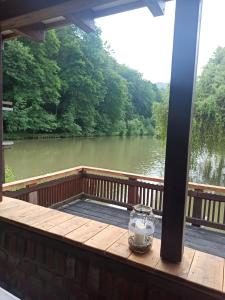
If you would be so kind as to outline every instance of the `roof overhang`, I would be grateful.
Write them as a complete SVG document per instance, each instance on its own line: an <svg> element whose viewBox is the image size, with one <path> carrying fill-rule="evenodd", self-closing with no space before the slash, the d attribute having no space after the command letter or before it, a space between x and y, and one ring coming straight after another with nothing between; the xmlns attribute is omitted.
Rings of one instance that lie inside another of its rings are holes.
<svg viewBox="0 0 225 300"><path fill-rule="evenodd" d="M83 30L87 32L91 32L95 30L94 19L139 8L144 7L148 7L154 17L164 15L165 3L166 2L171 0L37 0L0 0L0 29L3 39L7 39L19 36L20 35L24 35L38 41L43 39L44 31L53 28L70 24L75 24Z"/></svg>

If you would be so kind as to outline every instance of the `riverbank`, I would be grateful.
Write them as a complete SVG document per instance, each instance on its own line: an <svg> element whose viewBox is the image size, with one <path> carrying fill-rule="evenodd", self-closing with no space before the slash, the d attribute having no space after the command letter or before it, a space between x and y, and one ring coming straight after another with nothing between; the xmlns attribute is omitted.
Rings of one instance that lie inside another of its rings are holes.
<svg viewBox="0 0 225 300"><path fill-rule="evenodd" d="M57 139L76 138L82 138L101 137L115 137L117 136L119 137L122 136L118 134L106 135L97 135L83 136L70 133L54 133L36 134L32 134L26 133L20 134L22 133L9 134L5 133L4 136L4 140L14 140L12 141L21 140L29 140L41 139L39 140L48 139ZM122 135L123 136L127 137L131 136L135 137L140 136L148 136L152 137L154 135L150 134L143 134L141 135Z"/></svg>

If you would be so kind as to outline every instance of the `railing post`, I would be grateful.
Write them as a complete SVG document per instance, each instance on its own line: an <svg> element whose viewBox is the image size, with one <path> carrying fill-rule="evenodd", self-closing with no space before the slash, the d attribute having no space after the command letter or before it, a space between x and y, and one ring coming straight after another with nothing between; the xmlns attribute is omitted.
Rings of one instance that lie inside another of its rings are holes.
<svg viewBox="0 0 225 300"><path fill-rule="evenodd" d="M86 171L87 170L83 169L80 171L79 172L81 175L80 191L80 193L82 194L82 198L85 193L85 182L84 178L85 180Z"/></svg>
<svg viewBox="0 0 225 300"><path fill-rule="evenodd" d="M29 193L28 197L29 201L28 199L29 203L30 203L38 205L39 204L38 201L38 192L36 191L32 191L34 192ZM36 185L36 183L34 183L26 185L27 190L28 189Z"/></svg>
<svg viewBox="0 0 225 300"><path fill-rule="evenodd" d="M133 185L129 185L128 190L128 204L134 205L138 203L137 194L137 186ZM135 183L136 181L137 183L137 180L133 178L129 178L129 180Z"/></svg>
<svg viewBox="0 0 225 300"><path fill-rule="evenodd" d="M202 205L202 198L197 196L195 198L194 196L193 209L192 217L197 219L201 219ZM196 224L194 220L192 223L193 226L199 227L201 226L200 224ZM204 190L199 189L195 189L196 192L201 192Z"/></svg>

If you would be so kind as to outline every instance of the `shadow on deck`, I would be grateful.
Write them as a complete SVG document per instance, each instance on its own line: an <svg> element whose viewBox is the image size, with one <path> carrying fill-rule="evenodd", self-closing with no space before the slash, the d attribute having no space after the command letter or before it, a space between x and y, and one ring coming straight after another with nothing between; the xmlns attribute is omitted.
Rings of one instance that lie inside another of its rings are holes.
<svg viewBox="0 0 225 300"><path fill-rule="evenodd" d="M128 228L129 217L130 213L127 209L117 206L109 205L99 202L87 199L85 200L78 200L63 206L58 210L68 213L102 222L124 228ZM225 258L225 234L206 229L207 228L200 228L189 225L186 225L185 232L185 246L207 253ZM156 226L155 237L161 239L161 221L160 219Z"/></svg>

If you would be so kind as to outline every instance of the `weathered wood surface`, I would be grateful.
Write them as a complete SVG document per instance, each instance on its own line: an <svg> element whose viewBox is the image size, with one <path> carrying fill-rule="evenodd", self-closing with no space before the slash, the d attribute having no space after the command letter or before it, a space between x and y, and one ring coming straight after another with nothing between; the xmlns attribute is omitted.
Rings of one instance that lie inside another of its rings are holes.
<svg viewBox="0 0 225 300"><path fill-rule="evenodd" d="M87 218L106 223L124 228L126 229L128 225L130 212L123 208L114 207L90 200L84 200L80 201L76 201L70 204L64 206L60 208L60 210L81 217ZM185 246L201 251L213 254L213 255L220 256L225 258L225 234L218 232L211 231L204 228L200 228L186 225L185 232ZM161 223L160 218L156 228L155 236L160 239L161 237Z"/></svg>
<svg viewBox="0 0 225 300"><path fill-rule="evenodd" d="M202 284L206 283L208 286L214 288L218 290L222 290L223 288L223 279L224 263L224 259L209 254L196 251L195 254L193 261L191 265L190 271L188 274L188 280L192 281L196 283Z"/></svg>
<svg viewBox="0 0 225 300"><path fill-rule="evenodd" d="M39 206L14 199L3 197L3 201L0 205L0 220L11 223L53 238L62 239L66 242L82 247L86 247L90 250L97 251L103 255L117 259L125 263L157 274L161 276L171 277L176 280L185 280L186 283L191 286L195 285L205 290L215 291L223 295L225 280L223 274L225 266L225 259L187 248L186 247L183 261L179 264L169 264L161 260L160 255L160 240L155 238L153 248L149 253L139 256L130 252L127 241L127 231L121 228L85 218L78 217L62 212L47 208L40 208ZM35 216L35 221L30 216Z"/></svg>

